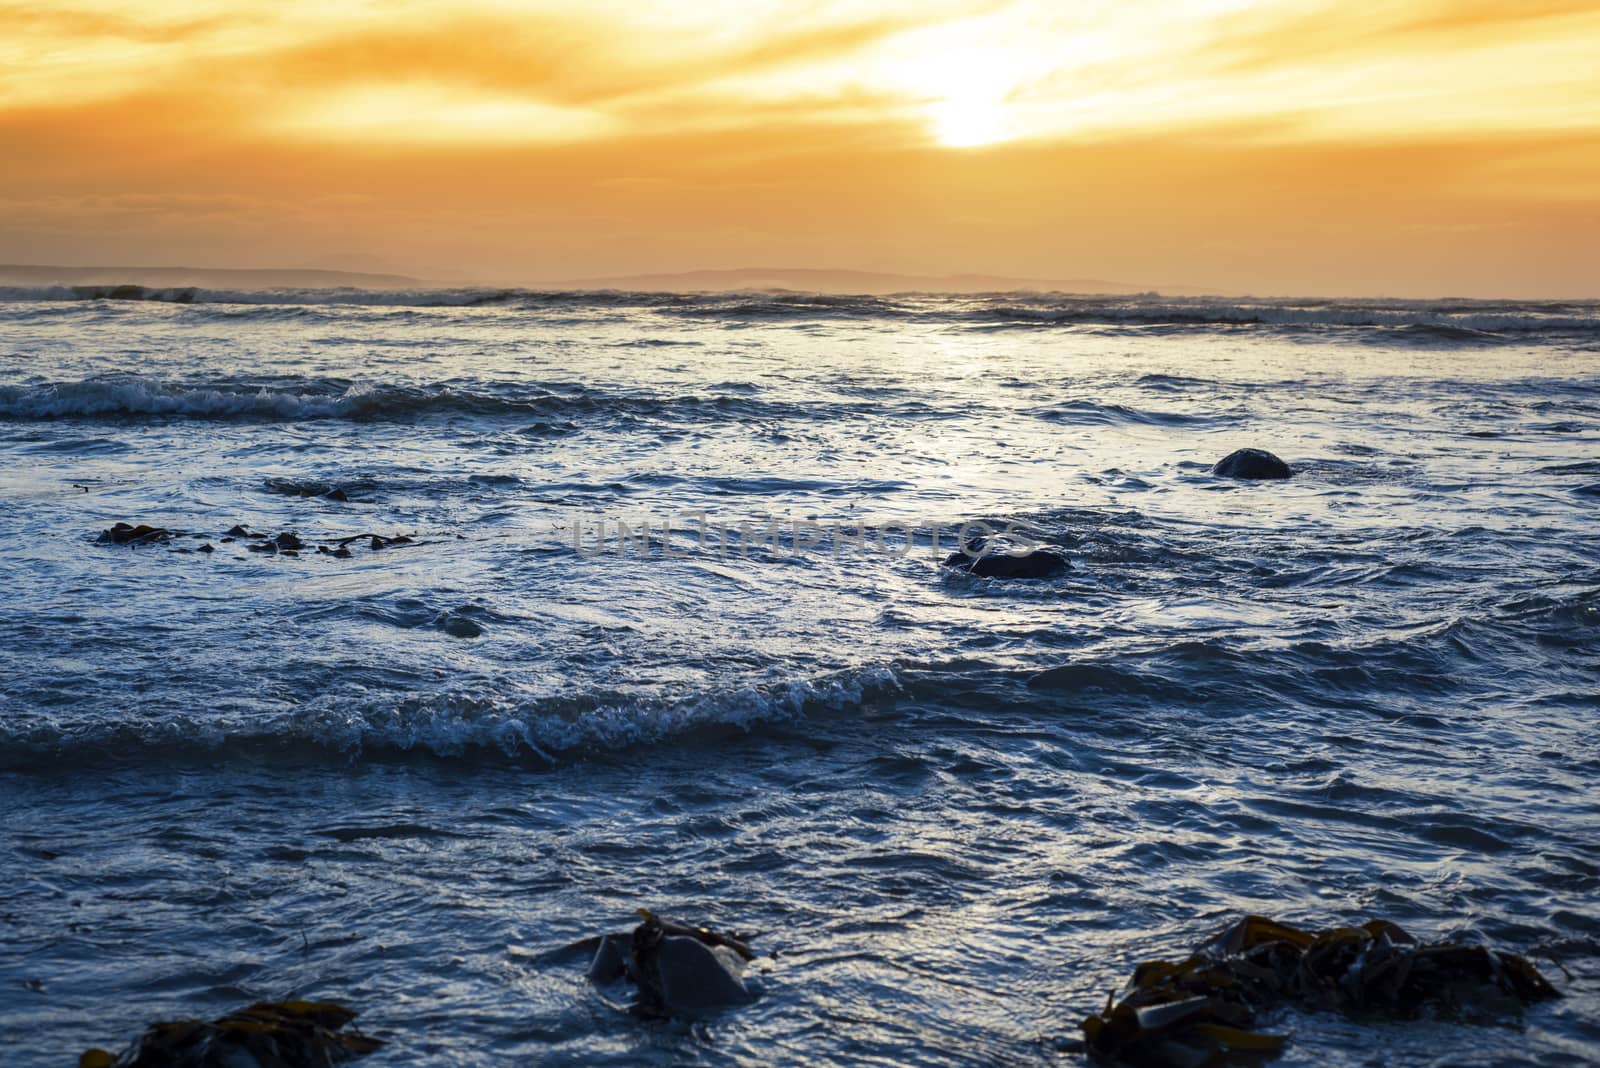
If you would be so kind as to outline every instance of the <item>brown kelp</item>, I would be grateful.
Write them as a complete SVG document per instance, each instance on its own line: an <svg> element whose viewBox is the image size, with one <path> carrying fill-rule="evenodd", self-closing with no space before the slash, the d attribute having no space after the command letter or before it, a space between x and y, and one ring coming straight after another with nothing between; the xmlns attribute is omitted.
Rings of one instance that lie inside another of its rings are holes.
<svg viewBox="0 0 1600 1068"><path fill-rule="evenodd" d="M1312 933L1259 916L1246 916L1179 962L1149 961L1138 966L1121 996L1081 1024L1091 1054L1105 1061L1138 1066L1205 1068L1256 1063L1278 1055L1286 1039L1254 1030L1259 1014L1279 1005L1342 1012L1357 1018L1408 1019L1430 1014L1445 1019L1491 1022L1517 1012L1525 1005L1561 994L1524 958L1483 946L1454 943L1422 944L1391 921L1375 919L1362 925Z"/></svg>
<svg viewBox="0 0 1600 1068"><path fill-rule="evenodd" d="M102 1049L91 1049L79 1057L79 1068L320 1068L370 1053L384 1045L382 1041L345 1028L359 1013L335 1002L290 1001L258 1003L210 1022L187 1020L155 1023L137 1041L117 1057Z"/></svg>

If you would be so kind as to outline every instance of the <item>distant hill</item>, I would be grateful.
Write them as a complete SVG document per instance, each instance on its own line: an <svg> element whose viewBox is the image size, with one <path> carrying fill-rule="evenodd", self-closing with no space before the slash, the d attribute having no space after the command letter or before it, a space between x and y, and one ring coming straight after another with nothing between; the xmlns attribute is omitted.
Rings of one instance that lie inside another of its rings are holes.
<svg viewBox="0 0 1600 1068"><path fill-rule="evenodd" d="M0 265L0 285L24 286L133 284L157 287L196 287L214 289L327 288L345 287L379 289L428 287L431 283L400 275L363 273L318 269L240 269L136 266L122 267L84 267Z"/></svg>
<svg viewBox="0 0 1600 1068"><path fill-rule="evenodd" d="M1128 294L1153 291L1171 295L1212 295L1219 291L1184 285L1145 285L1095 279L1044 279L972 274L929 276L863 271L792 268L743 268L579 279L543 285L539 288L614 289L649 291L715 291L753 289L786 289L831 293L949 292L954 293L1002 292L1023 290L1099 294Z"/></svg>

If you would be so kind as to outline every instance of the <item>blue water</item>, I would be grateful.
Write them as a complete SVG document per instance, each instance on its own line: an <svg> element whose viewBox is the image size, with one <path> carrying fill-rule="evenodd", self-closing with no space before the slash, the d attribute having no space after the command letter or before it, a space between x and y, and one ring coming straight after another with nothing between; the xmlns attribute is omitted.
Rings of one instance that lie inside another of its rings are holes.
<svg viewBox="0 0 1600 1068"><path fill-rule="evenodd" d="M347 1000L390 1046L362 1064L1072 1064L1077 1025L1145 958L1178 954L1245 910L1319 927L1385 915L1424 937L1478 938L1532 957L1569 997L1530 1010L1521 1030L1285 1015L1290 1065L1585 1063L1600 1061L1600 305L1131 298L322 292L150 292L151 301L89 300L69 290L7 290L0 294L0 1041L4 1064L61 1064L89 1045L119 1046L156 1018L218 1015L252 999L296 995ZM759 1001L693 1026L644 1022L613 1010L552 948L626 925L637 907L764 932ZM965 522L1065 551L1075 569L1058 579L1007 583L938 568ZM1270 448L1298 470L1287 483L1214 479L1210 463L1243 445ZM170 543L119 547L94 540L118 520L173 529ZM309 542L299 556L250 552L233 525ZM369 534L413 540L375 551Z"/></svg>

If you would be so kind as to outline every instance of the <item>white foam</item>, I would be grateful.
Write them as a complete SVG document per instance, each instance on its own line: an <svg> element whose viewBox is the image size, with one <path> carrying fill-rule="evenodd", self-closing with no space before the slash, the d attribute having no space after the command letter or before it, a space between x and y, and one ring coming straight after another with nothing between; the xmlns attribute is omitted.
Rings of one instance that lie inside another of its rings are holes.
<svg viewBox="0 0 1600 1068"><path fill-rule="evenodd" d="M196 417L247 417L286 419L345 417L365 404L371 387L353 386L336 395L316 393L183 386L137 377L126 377L20 386L0 386L0 417L27 419L129 415L178 415Z"/></svg>
<svg viewBox="0 0 1600 1068"><path fill-rule="evenodd" d="M809 712L846 710L860 705L867 694L899 687L888 668L869 668L763 690L752 687L713 692L678 702L613 703L580 708L570 701L541 701L479 691L461 691L419 695L352 696L347 694L316 698L281 714L238 716L214 714L203 719L180 715L132 727L124 721L72 726L39 722L0 726L0 746L14 755L45 752L77 755L86 749L159 759L167 753L238 746L291 750L302 747L355 760L369 753L415 753L446 758L477 754L537 757L555 764L564 756L657 743L703 728L725 726L749 730L761 724L797 720Z"/></svg>

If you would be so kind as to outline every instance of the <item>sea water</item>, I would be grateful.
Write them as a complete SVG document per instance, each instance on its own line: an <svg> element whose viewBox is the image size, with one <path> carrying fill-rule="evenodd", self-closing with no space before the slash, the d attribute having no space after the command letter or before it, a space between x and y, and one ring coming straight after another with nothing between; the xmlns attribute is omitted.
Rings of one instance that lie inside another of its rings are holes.
<svg viewBox="0 0 1600 1068"><path fill-rule="evenodd" d="M6 1065L63 1064L88 1045L121 1046L156 1019L216 1016L256 999L300 996L344 1000L388 1046L364 1064L1072 1064L1077 1027L1146 958L1175 956L1247 911L1321 928L1382 915L1426 938L1480 939L1529 956L1569 997L1530 1009L1520 1028L1360 1022L1292 1012L1272 1021L1294 1040L1282 1064L1580 1064L1600 1058L1600 312L1594 304L973 296L558 294L511 291L145 291L143 300L96 300L94 291L13 289L0 293L0 1055ZM629 928L637 908L758 932L757 1002L690 1025L634 1019L553 950L586 935ZM1070 573L1033 582L984 579L939 566L966 529L1067 554ZM1296 469L1286 482L1238 483L1209 473L1218 457L1242 446L1269 448ZM127 546L96 540L117 521L163 527L172 538ZM285 531L308 546L294 554L264 548Z"/></svg>

